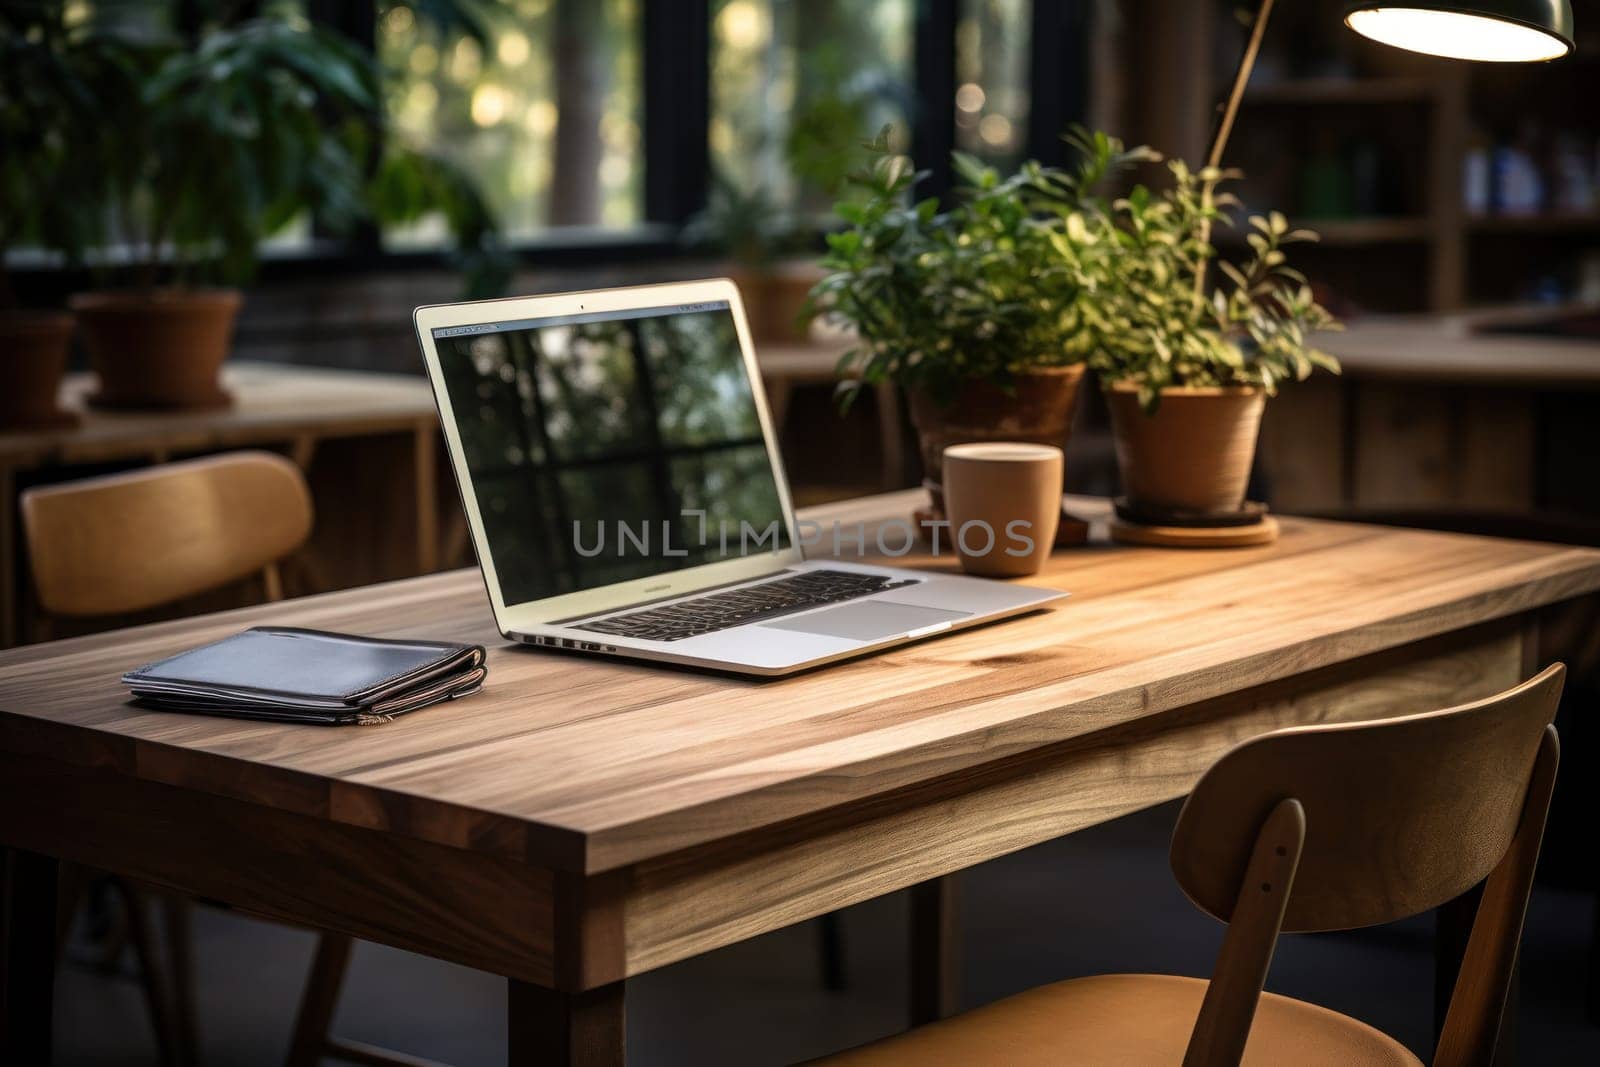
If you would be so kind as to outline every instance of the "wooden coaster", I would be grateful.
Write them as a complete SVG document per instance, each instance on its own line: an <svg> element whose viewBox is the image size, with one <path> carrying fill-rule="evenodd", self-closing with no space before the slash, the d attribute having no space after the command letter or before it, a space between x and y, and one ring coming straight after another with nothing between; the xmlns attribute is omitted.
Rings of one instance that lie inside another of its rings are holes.
<svg viewBox="0 0 1600 1067"><path fill-rule="evenodd" d="M1259 521L1247 526L1200 527L1151 526L1131 523L1115 517L1110 524L1110 533L1113 541L1124 544L1163 547L1190 548L1215 548L1240 547L1267 544L1276 540L1279 534L1279 525L1275 517L1265 514Z"/></svg>
<svg viewBox="0 0 1600 1067"><path fill-rule="evenodd" d="M1162 509L1136 504L1124 497L1118 497L1113 502L1115 514L1120 519L1131 524L1160 527L1191 527L1210 528L1255 525L1269 512L1266 503L1246 500L1239 508L1222 511L1190 511L1178 509Z"/></svg>

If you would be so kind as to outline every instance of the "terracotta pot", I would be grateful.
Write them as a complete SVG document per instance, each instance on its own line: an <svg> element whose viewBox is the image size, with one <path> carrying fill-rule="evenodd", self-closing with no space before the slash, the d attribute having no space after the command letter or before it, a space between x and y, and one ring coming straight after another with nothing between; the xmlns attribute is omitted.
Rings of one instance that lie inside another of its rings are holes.
<svg viewBox="0 0 1600 1067"><path fill-rule="evenodd" d="M95 405L119 408L187 409L226 406L231 400L218 382L219 371L230 350L234 323L243 298L237 290L170 289L151 291L102 291L79 294L72 298L92 366L100 380L100 391L89 399Z"/></svg>
<svg viewBox="0 0 1600 1067"><path fill-rule="evenodd" d="M1050 445L1064 449L1070 435L1078 388L1085 370L1082 365L1035 369L1015 376L1015 392L1008 393L984 380L966 382L949 405L942 406L929 394L921 390L909 391L909 415L918 432L923 467L935 510L943 513L942 456L945 448L958 443L1005 441Z"/></svg>
<svg viewBox="0 0 1600 1067"><path fill-rule="evenodd" d="M0 431L46 428L75 423L76 416L57 407L60 385L66 368L74 326L73 318L66 313L39 311L0 311Z"/></svg>
<svg viewBox="0 0 1600 1067"><path fill-rule="evenodd" d="M776 344L800 344L809 340L810 330L799 321L812 287L825 276L825 271L808 261L778 262L764 268L742 268L729 272L741 292L754 341Z"/></svg>
<svg viewBox="0 0 1600 1067"><path fill-rule="evenodd" d="M1243 505L1266 396L1253 387L1164 389L1156 415L1146 415L1139 406L1136 386L1116 382L1105 388L1124 494L1135 506L1153 510L1192 513L1235 513Z"/></svg>

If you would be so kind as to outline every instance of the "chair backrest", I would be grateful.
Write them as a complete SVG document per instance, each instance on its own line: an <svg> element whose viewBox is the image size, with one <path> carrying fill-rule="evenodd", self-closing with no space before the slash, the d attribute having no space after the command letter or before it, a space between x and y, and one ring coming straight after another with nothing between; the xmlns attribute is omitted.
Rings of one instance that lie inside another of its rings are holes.
<svg viewBox="0 0 1600 1067"><path fill-rule="evenodd" d="M299 469L283 457L267 452L243 451L32 489L21 495L22 518L38 600L45 611L58 616L99 616L142 611L214 589L271 567L306 542L312 527L312 499Z"/></svg>
<svg viewBox="0 0 1600 1067"><path fill-rule="evenodd" d="M1303 807L1307 834L1282 926L1285 931L1342 930L1389 922L1436 907L1481 882L1505 854L1515 832L1544 728L1554 718L1565 670L1559 664L1505 693L1456 708L1377 721L1289 728L1246 741L1222 757L1200 780L1180 814L1171 848L1172 869L1185 891L1200 908L1225 921L1230 918L1258 830L1277 803L1291 797Z"/></svg>
<svg viewBox="0 0 1600 1067"><path fill-rule="evenodd" d="M1434 1061L1435 1067L1465 1067L1492 1062L1556 772L1559 748L1553 721L1566 670L1558 663L1531 680L1497 696L1446 710L1377 721L1286 729L1247 741L1225 755L1201 778L1180 815L1172 846L1172 866L1179 883L1199 907L1229 924L1184 1060L1185 1067L1237 1064L1242 1056L1279 932L1348 929L1396 920L1441 905L1483 882L1484 889Z"/></svg>

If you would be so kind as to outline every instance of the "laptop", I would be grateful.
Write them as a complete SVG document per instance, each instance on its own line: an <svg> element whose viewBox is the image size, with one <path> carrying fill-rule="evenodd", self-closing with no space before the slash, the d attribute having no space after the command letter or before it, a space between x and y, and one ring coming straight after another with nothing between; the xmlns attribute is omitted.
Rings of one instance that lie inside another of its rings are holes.
<svg viewBox="0 0 1600 1067"><path fill-rule="evenodd" d="M914 533L908 520L879 529L817 528L796 521L738 290L730 280L715 280L420 307L413 315L467 519L498 627L506 638L536 646L763 676L783 675L1040 608L1067 595L1058 590L872 564L870 556L906 554ZM834 558L806 559L807 545Z"/></svg>

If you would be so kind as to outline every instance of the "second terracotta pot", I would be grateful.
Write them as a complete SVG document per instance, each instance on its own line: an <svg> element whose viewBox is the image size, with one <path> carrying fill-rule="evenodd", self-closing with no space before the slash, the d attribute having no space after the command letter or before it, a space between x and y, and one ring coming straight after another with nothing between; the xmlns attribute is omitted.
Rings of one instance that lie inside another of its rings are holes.
<svg viewBox="0 0 1600 1067"><path fill-rule="evenodd" d="M1124 494L1133 505L1147 510L1192 513L1234 513L1243 505L1256 447L1266 396L1253 387L1163 389L1157 413L1148 416L1139 406L1136 386L1115 382L1105 388Z"/></svg>
<svg viewBox="0 0 1600 1067"><path fill-rule="evenodd" d="M941 457L948 446L976 442L1009 441L1066 447L1074 417L1078 389L1084 374L1083 365L1039 368L1016 375L1014 391L1008 392L984 380L972 380L963 385L949 404L942 405L929 393L915 389L909 392L909 414L918 434L923 468L936 511L943 512Z"/></svg>
<svg viewBox="0 0 1600 1067"><path fill-rule="evenodd" d="M149 291L98 291L76 295L71 301L92 366L99 378L100 390L90 401L96 405L119 408L188 409L225 406L230 400L218 381L221 367L230 351L234 325L243 298L237 290L168 289Z"/></svg>

